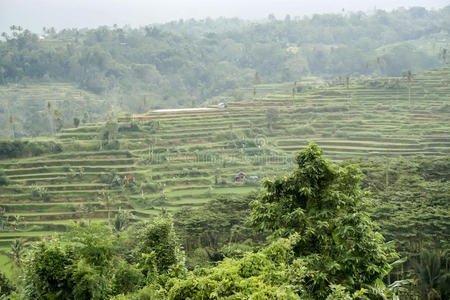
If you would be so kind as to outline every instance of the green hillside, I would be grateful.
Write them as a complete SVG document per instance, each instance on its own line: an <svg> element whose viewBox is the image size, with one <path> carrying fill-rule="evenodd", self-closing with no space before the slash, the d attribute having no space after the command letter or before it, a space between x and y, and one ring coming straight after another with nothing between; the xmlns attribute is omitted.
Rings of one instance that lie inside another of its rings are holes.
<svg viewBox="0 0 450 300"><path fill-rule="evenodd" d="M0 126L8 129L0 132L0 138L50 136L62 128L71 128L74 118L90 122L104 121L119 112L142 113L150 109L198 106L224 96L240 101L253 93L254 84L258 86L257 98L276 84L275 93L287 82L317 78L324 80L348 76L355 77L400 76L405 69L416 73L448 64L450 5L437 10L429 10L419 7L389 11L377 10L367 14L362 12L315 15L311 17L287 17L283 20L274 18L253 22L234 19L181 20L164 24L154 24L139 28L112 26L103 26L93 29L63 29L45 28L42 33L35 33L16 25L11 26L9 31L0 34Z"/></svg>
<svg viewBox="0 0 450 300"><path fill-rule="evenodd" d="M245 100L238 102L228 102L226 109L211 105L209 109L153 111L143 114L125 115L105 123L88 123L77 128L63 129L55 138L56 143L61 144L63 152L24 158L2 159L0 165L10 181L9 185L0 187L0 202L5 211L2 225L4 229L0 234L0 247L7 247L12 240L22 237L31 240L63 230L74 220L81 221L103 222L121 209L130 211L139 218L151 216L162 210L176 211L184 207L200 206L218 194L244 194L258 189L261 178L281 174L292 168L293 154L312 140L321 146L328 158L338 161L361 157L399 157L417 155L427 157L442 157L450 155L450 68L427 71L408 80L400 77L369 79L344 79L326 83L301 82L277 85L257 85L255 90L240 90ZM246 173L244 179L235 179L239 172Z"/></svg>

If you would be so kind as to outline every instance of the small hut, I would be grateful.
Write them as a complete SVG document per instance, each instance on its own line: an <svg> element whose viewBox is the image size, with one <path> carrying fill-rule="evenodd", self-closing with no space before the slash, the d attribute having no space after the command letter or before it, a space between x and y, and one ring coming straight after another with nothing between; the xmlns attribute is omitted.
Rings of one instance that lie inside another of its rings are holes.
<svg viewBox="0 0 450 300"><path fill-rule="evenodd" d="M247 177L245 173L241 171L240 172L236 174L234 178L234 182L241 182Z"/></svg>

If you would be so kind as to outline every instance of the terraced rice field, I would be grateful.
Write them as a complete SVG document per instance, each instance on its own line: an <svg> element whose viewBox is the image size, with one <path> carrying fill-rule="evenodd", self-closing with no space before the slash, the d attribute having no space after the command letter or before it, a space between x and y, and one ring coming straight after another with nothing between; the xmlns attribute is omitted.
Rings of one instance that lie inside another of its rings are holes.
<svg viewBox="0 0 450 300"><path fill-rule="evenodd" d="M316 86L291 94L293 84L269 85L256 86L256 96L240 102L229 102L226 109L150 112L145 114L121 116L118 121L118 129L113 138L120 143L120 150L107 150L101 147L103 133L107 126L103 123L90 124L77 128L65 129L55 138L67 149L59 154L0 162L12 184L0 189L0 202L5 211L3 231L0 235L0 248L5 247L16 238L34 239L40 236L63 230L73 221L88 220L104 222L122 209L133 212L138 218L147 218L165 209L171 211L201 205L217 195L238 195L257 190L262 177L281 174L292 168L294 153L311 141L319 143L328 158L339 161L356 157L379 156L445 156L450 154L450 67L417 75L411 83L409 98L408 84L400 78L352 79L349 85L336 81L327 85ZM240 170L248 176L244 181L234 181L235 176ZM105 200L109 192L111 200Z"/></svg>

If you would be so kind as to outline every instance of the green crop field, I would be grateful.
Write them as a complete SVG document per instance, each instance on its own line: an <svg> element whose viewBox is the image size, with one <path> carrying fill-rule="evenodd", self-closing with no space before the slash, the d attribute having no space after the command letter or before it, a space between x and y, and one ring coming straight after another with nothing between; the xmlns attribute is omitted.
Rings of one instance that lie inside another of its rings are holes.
<svg viewBox="0 0 450 300"><path fill-rule="evenodd" d="M312 141L321 146L328 158L337 161L360 157L395 157L415 155L434 157L450 155L450 67L428 71L417 75L409 82L402 78L351 79L348 83L339 80L324 82L310 78L296 84L310 87L293 93L294 83L255 85L256 97L253 90L242 90L247 99L239 102L229 102L225 109L151 112L143 114L121 116L117 122L89 123L79 127L64 129L56 135L55 141L63 145L64 152L27 158L0 161L0 167L9 179L11 184L0 188L0 203L5 216L0 235L0 246L4 248L13 240L19 238L30 240L64 230L74 221L91 220L105 223L121 209L129 210L139 218L151 217L164 209L174 211L184 207L200 206L219 194L240 195L258 190L262 178L282 174L292 168L294 153ZM54 102L69 96L55 89ZM234 180L239 171L245 174L242 179ZM6 263L6 257L0 255L0 264ZM77 92L69 97L86 97ZM19 100L27 101L24 93Z"/></svg>

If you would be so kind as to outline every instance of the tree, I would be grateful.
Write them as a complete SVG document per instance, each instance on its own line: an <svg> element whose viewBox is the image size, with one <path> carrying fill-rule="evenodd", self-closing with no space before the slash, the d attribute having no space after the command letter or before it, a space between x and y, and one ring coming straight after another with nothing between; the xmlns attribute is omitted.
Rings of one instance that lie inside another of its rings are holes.
<svg viewBox="0 0 450 300"><path fill-rule="evenodd" d="M412 74L411 70L406 70L408 71L403 72L403 78L407 81L408 91L408 98L410 109L411 107L411 86L412 80L414 75Z"/></svg>
<svg viewBox="0 0 450 300"><path fill-rule="evenodd" d="M120 261L120 262L116 268L112 280L113 293L116 294L125 293L129 293L134 291L143 285L143 274L135 266L128 264L124 261Z"/></svg>
<svg viewBox="0 0 450 300"><path fill-rule="evenodd" d="M49 101L47 104L47 115L49 122L50 127L51 135L53 135L55 134L54 129L53 115L52 112L53 108L51 103Z"/></svg>
<svg viewBox="0 0 450 300"><path fill-rule="evenodd" d="M261 79L258 72L255 72L254 78L253 80L253 84L256 85L261 84Z"/></svg>
<svg viewBox="0 0 450 300"><path fill-rule="evenodd" d="M0 169L0 186L5 186L9 184L9 179L6 175L4 171Z"/></svg>
<svg viewBox="0 0 450 300"><path fill-rule="evenodd" d="M7 223L6 220L9 217L5 216L6 210L4 207L0 207L0 230L3 231L6 223Z"/></svg>
<svg viewBox="0 0 450 300"><path fill-rule="evenodd" d="M252 210L250 221L257 229L271 231L274 237L288 237L294 234L299 236L293 248L296 257L302 258L311 274L305 281L310 283L308 289L314 299L323 299L332 292L331 284L341 284L351 293L373 286L391 270L390 261L396 257L396 253L375 229L375 225L370 219L366 211L366 204L359 186L363 174L354 166L339 167L331 164L322 158L322 151L316 144L310 144L305 150L298 153L296 159L298 166L291 174L265 181L263 185L266 190L259 198L251 203Z"/></svg>
<svg viewBox="0 0 450 300"><path fill-rule="evenodd" d="M24 276L25 288L25 295L31 299L38 299L55 297L70 299L72 292L72 281L68 272L68 267L75 254L66 247L63 247L59 241L54 240L47 242L41 242L31 249L25 264L25 272Z"/></svg>
<svg viewBox="0 0 450 300"><path fill-rule="evenodd" d="M11 133L11 137L14 138L15 138L14 120L14 118L12 114L9 117L9 125Z"/></svg>
<svg viewBox="0 0 450 300"><path fill-rule="evenodd" d="M95 207L90 203L86 203L88 204L80 204L79 209L80 207L80 211L88 218L88 224L91 225L91 220L95 213Z"/></svg>
<svg viewBox="0 0 450 300"><path fill-rule="evenodd" d="M120 145L118 140L117 139L118 132L119 126L116 120L110 120L106 122L106 123L102 130L101 129L100 137L102 141L102 148L104 147L108 149L118 149L119 145Z"/></svg>
<svg viewBox="0 0 450 300"><path fill-rule="evenodd" d="M108 299L111 292L111 288L110 283L103 275L96 270L95 266L89 264L84 260L79 260L75 266L71 266L74 270L70 277L73 281L73 299L86 299L99 300Z"/></svg>
<svg viewBox="0 0 450 300"><path fill-rule="evenodd" d="M418 258L413 263L413 267L415 278L417 281L417 286L422 297L422 299L432 300L436 299L447 299L450 295L450 280L449 255L448 251L425 250L420 253Z"/></svg>
<svg viewBox="0 0 450 300"><path fill-rule="evenodd" d="M111 292L111 279L113 272L113 261L114 253L111 229L105 226L95 225L86 227L74 226L71 231L62 235L60 239L54 238L48 241L42 241L33 245L24 261L24 275L25 299L107 299Z"/></svg>
<svg viewBox="0 0 450 300"><path fill-rule="evenodd" d="M250 194L244 197L219 196L213 199L200 208L188 208L181 210L174 215L174 223L179 237L182 241L187 255L192 254L197 248L202 248L206 251L209 258L213 261L224 257L220 249L225 246L233 242L242 242L251 236L251 229L244 223L249 211L248 203L255 198L257 194ZM207 264L207 261L202 262Z"/></svg>
<svg viewBox="0 0 450 300"><path fill-rule="evenodd" d="M6 253L9 258L14 265L19 268L23 267L22 266L22 261L24 257L25 251L25 241L22 239L16 239L10 244L10 248L8 252Z"/></svg>
<svg viewBox="0 0 450 300"><path fill-rule="evenodd" d="M139 243L138 252L142 254L140 263L144 273L147 277L148 280L157 275L173 272L178 267L182 266L182 253L177 240L173 227L173 223L171 219L164 217L159 217L151 223L148 222L144 224L137 234Z"/></svg>
<svg viewBox="0 0 450 300"><path fill-rule="evenodd" d="M442 48L440 51L439 56L445 66L446 62L447 64L447 54L448 50L446 48Z"/></svg>
<svg viewBox="0 0 450 300"><path fill-rule="evenodd" d="M379 74L382 74L382 68L381 68L384 64L385 62L383 58L378 56L376 58L376 63L375 63L377 68L379 72Z"/></svg>
<svg viewBox="0 0 450 300"><path fill-rule="evenodd" d="M55 119L57 123L57 127L56 129L58 132L63 128L64 124L64 117L62 113L57 109L55 109L54 112L54 119Z"/></svg>
<svg viewBox="0 0 450 300"><path fill-rule="evenodd" d="M277 122L279 118L279 114L278 110L277 110L273 108L268 108L266 112L266 117L268 125L269 130L272 131L273 129L273 125Z"/></svg>
<svg viewBox="0 0 450 300"><path fill-rule="evenodd" d="M80 119L76 117L73 119L73 121L74 127L77 128L78 127L80 123Z"/></svg>
<svg viewBox="0 0 450 300"><path fill-rule="evenodd" d="M121 232L125 230L134 216L129 212L125 211L124 211L119 208L119 210L114 219L113 226L113 230L116 232Z"/></svg>
<svg viewBox="0 0 450 300"><path fill-rule="evenodd" d="M108 216L108 223L110 223L110 211L112 204L114 204L116 201L110 192L106 191L103 191L99 193L99 195L98 200L107 208Z"/></svg>
<svg viewBox="0 0 450 300"><path fill-rule="evenodd" d="M253 80L253 85L256 85L261 84L261 79L258 72L255 72L255 74Z"/></svg>
<svg viewBox="0 0 450 300"><path fill-rule="evenodd" d="M23 219L24 218L19 215L15 215L14 218L14 230L17 231Z"/></svg>

